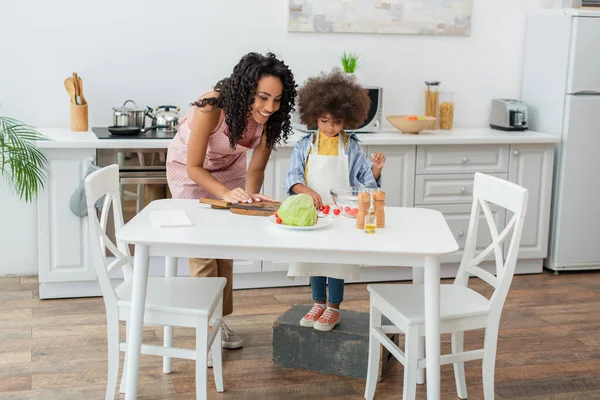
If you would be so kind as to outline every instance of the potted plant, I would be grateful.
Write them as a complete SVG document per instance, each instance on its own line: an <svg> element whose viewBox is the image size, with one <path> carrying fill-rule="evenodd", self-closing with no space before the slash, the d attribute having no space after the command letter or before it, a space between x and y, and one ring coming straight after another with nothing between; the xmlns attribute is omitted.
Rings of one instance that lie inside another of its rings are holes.
<svg viewBox="0 0 600 400"><path fill-rule="evenodd" d="M342 68L345 73L350 75L354 75L356 70L360 67L359 61L360 55L353 53L346 53L345 50L341 58Z"/></svg>
<svg viewBox="0 0 600 400"><path fill-rule="evenodd" d="M0 116L0 176L13 187L18 197L27 202L31 202L45 185L47 160L44 155L36 146L36 141L48 139L30 126L14 119Z"/></svg>

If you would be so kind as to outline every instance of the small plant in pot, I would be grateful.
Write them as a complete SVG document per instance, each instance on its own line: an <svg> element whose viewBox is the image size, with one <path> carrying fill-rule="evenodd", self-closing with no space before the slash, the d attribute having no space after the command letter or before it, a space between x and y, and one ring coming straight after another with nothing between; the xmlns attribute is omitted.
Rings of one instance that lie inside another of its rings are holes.
<svg viewBox="0 0 600 400"><path fill-rule="evenodd" d="M345 50L341 58L342 68L345 73L350 75L354 75L356 71L360 66L359 60L361 56L355 53L346 53Z"/></svg>
<svg viewBox="0 0 600 400"><path fill-rule="evenodd" d="M31 202L43 188L46 180L46 174L47 160L43 153L36 146L36 141L48 139L32 127L17 120L0 116L0 178L0 184L7 183L14 188L15 192L19 198L27 202Z"/></svg>

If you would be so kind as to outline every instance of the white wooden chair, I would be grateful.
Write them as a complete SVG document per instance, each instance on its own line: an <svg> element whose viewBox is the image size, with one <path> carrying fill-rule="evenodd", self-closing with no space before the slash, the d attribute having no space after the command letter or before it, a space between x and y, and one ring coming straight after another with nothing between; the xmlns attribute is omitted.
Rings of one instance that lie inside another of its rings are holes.
<svg viewBox="0 0 600 400"><path fill-rule="evenodd" d="M196 328L196 350L171 347L170 339L165 338L165 346L142 345L142 353L163 356L165 361L171 357L196 360L196 399L207 399L207 358L209 349L212 350L213 369L216 387L218 392L224 391L222 368L221 335L221 324L223 301L223 289L226 283L226 278L164 277L149 277L148 281L144 323L148 325L179 326ZM108 355L108 376L106 399L114 399L118 378L120 351L126 351L128 344L119 340L119 321L127 321L130 316L132 284L132 270L128 246L123 243L114 244L105 233L109 213L112 205L115 233L123 224L121 201L119 195L119 168L116 164L101 169L89 175L85 180L85 188L88 213L88 221L92 257L103 296L107 317ZM114 288L111 282L111 274L120 269L123 273L124 281ZM101 196L106 196L99 221L94 205ZM126 364L123 369L121 392L125 389ZM115 256L114 260L106 258L106 248ZM207 329L211 327L210 337Z"/></svg>
<svg viewBox="0 0 600 400"><path fill-rule="evenodd" d="M475 176L472 209L466 243L460 267L454 283L441 285L440 300L440 333L451 333L452 354L441 355L441 365L453 363L458 398L467 399L464 362L482 358L484 399L489 400L494 399L494 374L498 331L501 314L514 273L528 199L528 191L513 183L478 172ZM404 366L404 379L403 400L415 399L418 370L425 367L425 358L419 356L419 342L424 335L425 330L423 285L376 284L367 286L370 293L370 324L368 369L364 399L373 399L376 387L381 342ZM484 214L492 237L492 243L478 255L475 255L478 227L481 210ZM485 328L485 337L483 349L463 351L464 331ZM503 231L499 234L488 203L492 203L512 211L514 215ZM494 291L489 299L467 287L470 274L478 277L493 287ZM386 333L405 332L405 351L400 350L392 341L387 338ZM495 275L486 271L478 265L493 252L496 264ZM505 261L503 257L503 242L512 233ZM387 317L394 325L382 326L382 315Z"/></svg>

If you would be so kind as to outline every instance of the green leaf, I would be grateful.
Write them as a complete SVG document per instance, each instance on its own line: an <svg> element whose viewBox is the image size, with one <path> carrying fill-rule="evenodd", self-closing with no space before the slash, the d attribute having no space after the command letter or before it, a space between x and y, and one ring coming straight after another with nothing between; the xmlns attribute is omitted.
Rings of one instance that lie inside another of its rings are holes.
<svg viewBox="0 0 600 400"><path fill-rule="evenodd" d="M49 139L32 127L12 118L0 117L0 174L9 185L13 187L17 195L27 202L31 202L43 188L46 181L47 158L36 146L35 142Z"/></svg>

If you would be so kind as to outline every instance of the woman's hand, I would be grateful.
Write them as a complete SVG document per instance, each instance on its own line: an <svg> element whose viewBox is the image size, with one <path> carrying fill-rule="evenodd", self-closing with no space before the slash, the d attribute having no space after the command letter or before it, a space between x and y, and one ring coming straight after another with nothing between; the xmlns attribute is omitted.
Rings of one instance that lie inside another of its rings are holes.
<svg viewBox="0 0 600 400"><path fill-rule="evenodd" d="M227 201L231 203L236 203L243 202L250 203L254 200L253 199L244 189L238 187L238 188L231 190L228 192L223 196L223 200Z"/></svg>
<svg viewBox="0 0 600 400"><path fill-rule="evenodd" d="M267 196L263 194L252 194L251 197L254 201L261 201L274 202L278 203L278 201Z"/></svg>
<svg viewBox="0 0 600 400"><path fill-rule="evenodd" d="M384 154L380 153L373 153L371 162L372 160L373 167L380 169L382 169L386 161L386 158Z"/></svg>

